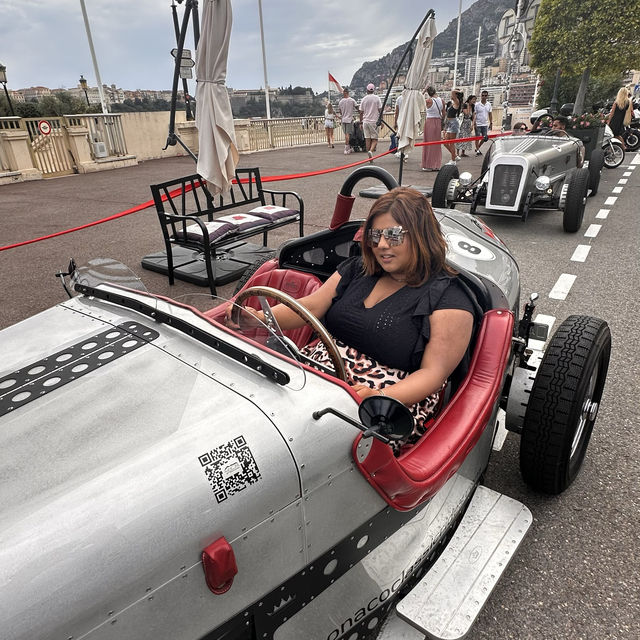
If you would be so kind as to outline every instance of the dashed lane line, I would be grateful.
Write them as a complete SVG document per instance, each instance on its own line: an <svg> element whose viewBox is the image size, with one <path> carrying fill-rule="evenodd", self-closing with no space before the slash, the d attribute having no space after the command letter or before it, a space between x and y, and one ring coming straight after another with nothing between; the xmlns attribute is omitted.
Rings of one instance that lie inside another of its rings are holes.
<svg viewBox="0 0 640 640"><path fill-rule="evenodd" d="M632 174L633 173L629 171L625 171L627 172L623 173L623 177L627 177L627 178L631 176Z"/></svg>
<svg viewBox="0 0 640 640"><path fill-rule="evenodd" d="M611 196L607 198L604 203L606 206L610 206L614 205L617 200L617 197L613 196Z"/></svg>
<svg viewBox="0 0 640 640"><path fill-rule="evenodd" d="M602 225L595 224L591 224L587 229L584 235L584 237L586 237L595 238L598 234L602 226Z"/></svg>
<svg viewBox="0 0 640 640"><path fill-rule="evenodd" d="M578 245L570 259L571 261L580 262L585 262L591 248L591 245Z"/></svg>
<svg viewBox="0 0 640 640"><path fill-rule="evenodd" d="M615 187L612 189L612 193L614 193L618 194L622 192L623 191L623 187L617 186L619 187Z"/></svg>
<svg viewBox="0 0 640 640"><path fill-rule="evenodd" d="M620 180L619 178L618 184L625 185L626 185L628 181L629 180L625 178L621 178Z"/></svg>
<svg viewBox="0 0 640 640"><path fill-rule="evenodd" d="M565 300L570 291L571 288L577 277L576 275L568 274L561 274L556 283L549 293L549 298L560 300Z"/></svg>
<svg viewBox="0 0 640 640"><path fill-rule="evenodd" d="M611 211L608 209L600 209L596 215L595 218L600 219L606 219Z"/></svg>

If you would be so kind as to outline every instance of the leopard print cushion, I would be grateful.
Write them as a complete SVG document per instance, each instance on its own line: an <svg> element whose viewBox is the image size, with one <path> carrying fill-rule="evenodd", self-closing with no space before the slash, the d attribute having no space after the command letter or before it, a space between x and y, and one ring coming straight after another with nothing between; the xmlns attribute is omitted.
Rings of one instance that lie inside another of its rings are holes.
<svg viewBox="0 0 640 640"><path fill-rule="evenodd" d="M347 383L351 385L358 384L366 385L373 389L384 389L402 380L408 376L409 372L387 367L378 363L373 359L340 341L334 340L337 348L344 362L347 378ZM406 440L391 443L395 455L399 455L416 442L426 432L427 424L436 414L440 406L440 396L442 388L422 401L409 407L414 419L414 429ZM321 341L303 348L302 352L311 359L321 364L332 367L326 348Z"/></svg>

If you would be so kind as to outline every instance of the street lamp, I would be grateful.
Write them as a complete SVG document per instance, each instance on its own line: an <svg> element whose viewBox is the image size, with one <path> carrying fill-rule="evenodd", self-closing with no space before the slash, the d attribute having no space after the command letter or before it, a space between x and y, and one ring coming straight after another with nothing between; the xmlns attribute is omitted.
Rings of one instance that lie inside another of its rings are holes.
<svg viewBox="0 0 640 640"><path fill-rule="evenodd" d="M88 105L90 104L89 101L87 90L87 81L81 73L81 75L79 81L81 87L84 92L87 104Z"/></svg>
<svg viewBox="0 0 640 640"><path fill-rule="evenodd" d="M10 108L11 115L15 116L16 115L14 111L12 103L6 84L7 84L6 67L0 63L0 83L2 83L4 87L4 91Z"/></svg>

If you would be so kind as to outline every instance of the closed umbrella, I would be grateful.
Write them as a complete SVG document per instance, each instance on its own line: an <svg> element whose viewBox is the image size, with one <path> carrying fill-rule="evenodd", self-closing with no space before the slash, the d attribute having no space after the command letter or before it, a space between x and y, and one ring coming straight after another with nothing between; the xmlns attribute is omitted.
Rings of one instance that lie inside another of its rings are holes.
<svg viewBox="0 0 640 640"><path fill-rule="evenodd" d="M232 15L230 0L204 0L200 37L196 52L196 124L198 131L199 152L196 171L207 181L209 189L213 195L227 192L235 175L235 169L239 159L235 136L233 117L229 98L225 84Z"/></svg>
<svg viewBox="0 0 640 640"><path fill-rule="evenodd" d="M398 119L398 144L399 150L405 153L414 147L415 142L419 135L422 113L425 109L425 100L422 91L425 87L428 70L432 55L433 42L437 34L434 17L429 17L421 28L416 41L415 53L406 78Z"/></svg>

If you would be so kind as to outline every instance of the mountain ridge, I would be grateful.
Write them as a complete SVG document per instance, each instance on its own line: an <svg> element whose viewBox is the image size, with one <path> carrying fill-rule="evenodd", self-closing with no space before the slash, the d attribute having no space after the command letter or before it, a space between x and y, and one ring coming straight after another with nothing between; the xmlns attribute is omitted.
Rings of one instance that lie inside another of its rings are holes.
<svg viewBox="0 0 640 640"><path fill-rule="evenodd" d="M459 59L476 53L478 28L482 26L480 54L496 56L496 32L502 16L507 9L514 9L514 0L478 0L462 13L459 49ZM379 59L365 62L355 73L349 86L352 89L364 90L368 83L373 82L377 87L382 82L390 81L408 44L407 41ZM433 58L449 55L454 55L457 29L457 17L450 21L446 28L438 33L434 41ZM405 71L412 56L408 55L401 71Z"/></svg>

